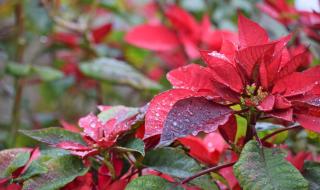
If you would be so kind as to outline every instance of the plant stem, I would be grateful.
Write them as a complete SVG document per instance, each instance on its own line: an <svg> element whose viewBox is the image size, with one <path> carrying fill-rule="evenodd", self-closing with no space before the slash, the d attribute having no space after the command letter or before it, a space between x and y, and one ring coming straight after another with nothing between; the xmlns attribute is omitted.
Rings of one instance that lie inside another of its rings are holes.
<svg viewBox="0 0 320 190"><path fill-rule="evenodd" d="M110 173L112 179L114 180L116 177L116 175L114 167L110 160L110 156L109 153L107 153L105 154L104 163L107 167Z"/></svg>
<svg viewBox="0 0 320 190"><path fill-rule="evenodd" d="M208 168L193 175L183 180L181 183L182 184L188 183L190 181L196 178L211 172L217 171L217 170L231 166L235 164L237 162L232 162L230 163L229 163L221 165Z"/></svg>
<svg viewBox="0 0 320 190"><path fill-rule="evenodd" d="M257 118L256 117L255 110L251 109L250 109L248 113L247 120L247 129L245 138L245 142L247 142L251 140L255 135L255 127Z"/></svg>
<svg viewBox="0 0 320 190"><path fill-rule="evenodd" d="M17 133L19 129L20 123L20 109L23 90L23 84L21 83L19 78L16 78L14 84L15 82L15 96L12 109L11 116L11 126L10 124L11 129L10 133L9 146L11 147L15 146L15 144ZM24 14L23 5L21 2L15 5L15 17L16 21L15 21L17 32L17 42L16 57L16 61L21 64L22 64L23 60L23 56L24 52L25 44L23 36L24 32Z"/></svg>
<svg viewBox="0 0 320 190"><path fill-rule="evenodd" d="M263 142L276 135L279 133L290 130L302 128L301 127L300 125L292 125L294 126L290 126L285 128L279 129L267 135L260 140L263 141Z"/></svg>

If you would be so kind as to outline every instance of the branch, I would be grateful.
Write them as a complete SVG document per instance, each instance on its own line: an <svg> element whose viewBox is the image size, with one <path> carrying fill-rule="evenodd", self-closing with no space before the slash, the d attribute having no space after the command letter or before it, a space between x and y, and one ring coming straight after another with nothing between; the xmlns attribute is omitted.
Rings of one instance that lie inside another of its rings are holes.
<svg viewBox="0 0 320 190"><path fill-rule="evenodd" d="M234 165L237 162L233 162L229 163L217 166L212 167L199 172L183 180L181 183L182 184L188 183L190 181L196 178L211 172L213 172L220 169Z"/></svg>
<svg viewBox="0 0 320 190"><path fill-rule="evenodd" d="M279 133L290 130L302 128L301 127L300 125L295 125L288 127L279 129L267 135L260 140L263 141L263 142L276 135Z"/></svg>
<svg viewBox="0 0 320 190"><path fill-rule="evenodd" d="M17 133L19 129L20 125L20 111L22 96L23 90L23 86L21 83L19 78L16 78L14 82L15 86L15 94L14 101L11 113L11 124L10 122L11 128L10 135L9 144L10 148L15 146ZM15 23L17 31L16 37L17 39L16 57L16 61L21 64L23 63L23 58L25 46L24 31L24 9L22 3L17 3L15 6L15 19L16 19Z"/></svg>

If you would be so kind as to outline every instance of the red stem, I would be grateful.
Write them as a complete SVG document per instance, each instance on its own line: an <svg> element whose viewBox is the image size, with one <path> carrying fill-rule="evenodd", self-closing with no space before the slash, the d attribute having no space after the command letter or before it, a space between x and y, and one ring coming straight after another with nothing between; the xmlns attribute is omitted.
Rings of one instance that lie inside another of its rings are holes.
<svg viewBox="0 0 320 190"><path fill-rule="evenodd" d="M261 141L265 141L270 138L278 134L279 133L290 130L302 128L301 127L300 125L295 125L293 126L280 129L277 130L272 133L269 134L262 138Z"/></svg>
<svg viewBox="0 0 320 190"><path fill-rule="evenodd" d="M197 173L196 174L189 177L183 180L181 183L182 184L188 183L190 181L196 178L211 172L227 167L234 165L237 162L232 162L230 163L229 163L217 166L211 167Z"/></svg>

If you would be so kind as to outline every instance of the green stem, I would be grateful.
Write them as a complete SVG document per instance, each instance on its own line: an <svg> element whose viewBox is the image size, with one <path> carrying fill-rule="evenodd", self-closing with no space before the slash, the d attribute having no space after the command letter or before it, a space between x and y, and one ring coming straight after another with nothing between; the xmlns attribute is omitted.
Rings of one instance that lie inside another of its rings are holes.
<svg viewBox="0 0 320 190"><path fill-rule="evenodd" d="M219 170L223 168L229 167L235 164L235 162L230 162L232 163L229 163L221 165L208 168L197 173L196 174L189 177L185 179L181 182L181 184L185 184L194 179L203 175Z"/></svg>
<svg viewBox="0 0 320 190"><path fill-rule="evenodd" d="M14 84L15 82L15 96L11 114L11 129L10 134L9 145L10 147L14 147L15 145L17 133L19 129L20 125L20 110L21 102L23 91L23 84L21 83L19 78L16 78ZM16 57L16 61L21 64L22 64L23 60L23 56L24 52L25 44L23 36L24 32L24 13L22 1L15 6L16 30L17 28L17 42Z"/></svg>
<svg viewBox="0 0 320 190"><path fill-rule="evenodd" d="M279 129L267 135L261 139L263 142L268 140L270 138L282 132L290 130L299 129L302 127L299 125L292 125L294 126L290 126L285 128Z"/></svg>
<svg viewBox="0 0 320 190"><path fill-rule="evenodd" d="M252 138L253 140L254 135L254 131L252 130L252 126L255 126L256 122L255 113L253 109L250 109L247 116L247 127L246 131L245 142L247 142L251 140Z"/></svg>
<svg viewBox="0 0 320 190"><path fill-rule="evenodd" d="M116 173L113 165L110 160L110 156L109 153L106 153L104 159L104 163L107 167L110 173L111 177L113 180L116 179Z"/></svg>

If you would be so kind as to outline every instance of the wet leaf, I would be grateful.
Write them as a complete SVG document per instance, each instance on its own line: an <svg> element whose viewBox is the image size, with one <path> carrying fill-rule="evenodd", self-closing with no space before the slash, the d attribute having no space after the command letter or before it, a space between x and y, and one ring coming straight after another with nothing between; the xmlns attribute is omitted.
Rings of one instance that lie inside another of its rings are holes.
<svg viewBox="0 0 320 190"><path fill-rule="evenodd" d="M232 114L232 110L227 107L213 102L201 97L194 97L185 99L176 102L167 116L164 125L163 131L161 137L160 144L164 145L170 143L179 137L183 137L189 135L196 135L200 132L203 131L207 133L215 131L219 126L225 124L229 118Z"/></svg>
<svg viewBox="0 0 320 190"><path fill-rule="evenodd" d="M238 161L234 166L234 172L241 186L245 190L282 190L286 189L295 190L308 190L308 183L303 177L297 169L287 161L284 158L285 155L278 149L261 148L257 142L252 140L247 143L242 151L242 152Z"/></svg>
<svg viewBox="0 0 320 190"><path fill-rule="evenodd" d="M173 177L176 177L182 179L189 177L202 169L200 165L193 159L185 154L181 150L170 148L160 148L147 152L144 161L143 159L143 164L148 167L163 173L168 174ZM198 186L205 190L212 190L217 189L216 185L210 179L208 175L204 175L191 181L190 183Z"/></svg>
<svg viewBox="0 0 320 190"><path fill-rule="evenodd" d="M108 109L100 111L102 112L98 115L98 117L103 123L111 119L117 119L117 122L121 122L134 116L138 114L139 110L139 108L128 107L122 106L113 106Z"/></svg>
<svg viewBox="0 0 320 190"><path fill-rule="evenodd" d="M80 134L71 132L61 128L55 127L51 127L49 128L33 130L20 130L21 133L34 139L51 145L55 145L62 142L73 142L78 143L82 145L85 145L85 142L83 140L81 135Z"/></svg>
<svg viewBox="0 0 320 190"><path fill-rule="evenodd" d="M84 175L88 170L90 168L87 168L83 165L82 160L74 156L69 155L65 155L60 157L51 159L43 163L48 170L48 172L46 173L35 176L29 179L23 183L23 190L53 190L58 189L64 186L75 179L76 177Z"/></svg>
<svg viewBox="0 0 320 190"><path fill-rule="evenodd" d="M176 185L158 176L150 175L145 175L147 176L142 176L135 179L129 183L125 189L126 190L160 190L158 189L165 190L173 190L171 189L179 190L183 190L183 188Z"/></svg>
<svg viewBox="0 0 320 190"><path fill-rule="evenodd" d="M10 177L13 172L23 166L27 163L30 157L30 151L29 149L21 148L16 148L14 149L9 149L1 151L0 152L0 179Z"/></svg>
<svg viewBox="0 0 320 190"><path fill-rule="evenodd" d="M121 144L119 148L126 151L133 152L137 152L143 156L145 156L145 146L143 141L139 139L135 138L134 138L127 140L127 141L122 144Z"/></svg>
<svg viewBox="0 0 320 190"><path fill-rule="evenodd" d="M310 190L316 190L320 189L320 163L316 162L308 161L306 161L303 167L303 176L309 181L310 185Z"/></svg>
<svg viewBox="0 0 320 190"><path fill-rule="evenodd" d="M29 166L27 170L19 177L14 180L16 181L23 181L28 179L36 175L43 174L48 172L48 169L42 165L36 160L37 161L33 161Z"/></svg>

